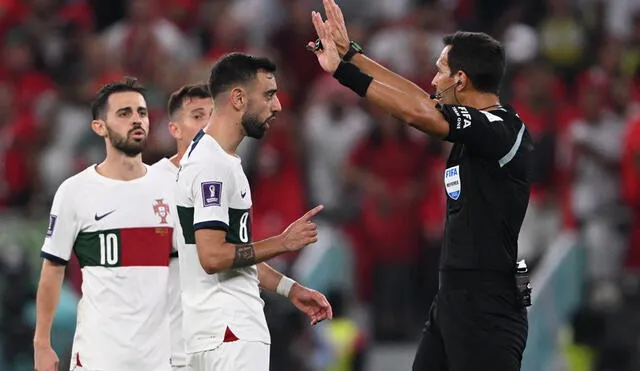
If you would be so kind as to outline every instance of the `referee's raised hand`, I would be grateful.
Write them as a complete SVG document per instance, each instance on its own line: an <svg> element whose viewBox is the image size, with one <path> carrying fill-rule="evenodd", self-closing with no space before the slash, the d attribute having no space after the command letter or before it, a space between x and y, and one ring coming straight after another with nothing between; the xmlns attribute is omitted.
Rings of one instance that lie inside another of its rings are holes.
<svg viewBox="0 0 640 371"><path fill-rule="evenodd" d="M336 44L332 36L331 27L332 29L331 23L323 21L320 13L313 11L311 15L313 24L319 39L322 44L322 48L316 48L314 42L308 42L308 48L312 50L318 59L318 61L323 70L332 74L336 71L341 61Z"/></svg>
<svg viewBox="0 0 640 371"><path fill-rule="evenodd" d="M335 43L340 56L343 56L348 52L350 41L343 14L340 8L334 0L323 0L323 5L329 26L330 34Z"/></svg>

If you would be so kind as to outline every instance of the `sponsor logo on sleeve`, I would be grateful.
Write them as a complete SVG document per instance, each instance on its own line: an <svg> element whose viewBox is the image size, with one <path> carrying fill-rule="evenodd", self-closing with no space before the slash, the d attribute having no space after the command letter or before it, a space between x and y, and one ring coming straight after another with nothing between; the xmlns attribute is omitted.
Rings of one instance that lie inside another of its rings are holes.
<svg viewBox="0 0 640 371"><path fill-rule="evenodd" d="M456 128L458 130L466 128L471 125L471 116L469 113L467 108L463 106L459 106L457 107L452 107L453 112L455 113L457 117Z"/></svg>

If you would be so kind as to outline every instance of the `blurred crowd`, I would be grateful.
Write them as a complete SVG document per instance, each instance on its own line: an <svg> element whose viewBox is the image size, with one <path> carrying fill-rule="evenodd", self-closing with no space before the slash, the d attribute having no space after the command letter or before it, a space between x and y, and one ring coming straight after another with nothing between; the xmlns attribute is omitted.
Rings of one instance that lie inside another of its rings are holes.
<svg viewBox="0 0 640 371"><path fill-rule="evenodd" d="M146 86L151 118L150 140L143 157L148 165L176 151L167 127L166 104L169 94L183 84L206 80L213 62L226 52L241 51L268 56L277 62L278 94L284 108L263 141L246 140L242 148L243 164L252 184L255 240L278 233L310 206L324 203L322 226L326 244L353 257L353 276L327 286L347 319L353 308L364 308L364 320L324 329L330 335L307 332L305 323L276 301L267 300L267 311L274 335L274 370L346 369L319 344L350 342L350 353L342 356L354 360L373 342L415 340L437 286L437 259L443 231L445 194L442 189L444 163L450 146L406 127L370 106L321 71L313 54L305 50L306 42L316 39L309 12L321 9L321 0L0 0L0 211L28 218L45 218L57 187L65 178L104 158L104 141L91 131L89 103L101 85L129 74ZM536 143L532 196L519 243L520 254L535 266L561 230L578 230L587 248L591 301L605 307L618 303L621 274L640 272L640 47L640 2L635 0L340 0L352 39L364 46L366 54L430 91L443 35L459 29L488 32L506 45L508 64L501 101L516 108ZM292 255L277 264L286 271L298 271L313 258ZM296 359L296 348L316 349L317 356Z"/></svg>

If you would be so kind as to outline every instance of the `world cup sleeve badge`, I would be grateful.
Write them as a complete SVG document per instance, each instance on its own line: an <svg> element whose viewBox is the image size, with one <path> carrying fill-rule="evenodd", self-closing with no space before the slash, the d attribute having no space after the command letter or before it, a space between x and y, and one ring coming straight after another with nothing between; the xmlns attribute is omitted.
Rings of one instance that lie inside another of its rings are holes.
<svg viewBox="0 0 640 371"><path fill-rule="evenodd" d="M444 174L444 179L445 187L447 194L450 198L454 200L458 200L460 196L461 190L461 185L460 172L459 165L447 168Z"/></svg>

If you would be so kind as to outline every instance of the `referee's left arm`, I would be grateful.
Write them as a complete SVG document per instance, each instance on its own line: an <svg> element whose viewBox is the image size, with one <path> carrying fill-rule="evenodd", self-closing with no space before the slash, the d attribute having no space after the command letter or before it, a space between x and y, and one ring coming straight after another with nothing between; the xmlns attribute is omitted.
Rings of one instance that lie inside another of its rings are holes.
<svg viewBox="0 0 640 371"><path fill-rule="evenodd" d="M449 133L449 124L426 92L410 81L385 68L361 54L354 55L350 63L340 61L335 43L331 37L328 24L324 23L319 13L314 12L312 19L314 26L325 49L314 51L318 57L320 63L325 70L332 73L335 78L341 83L398 119L424 132L445 139Z"/></svg>

